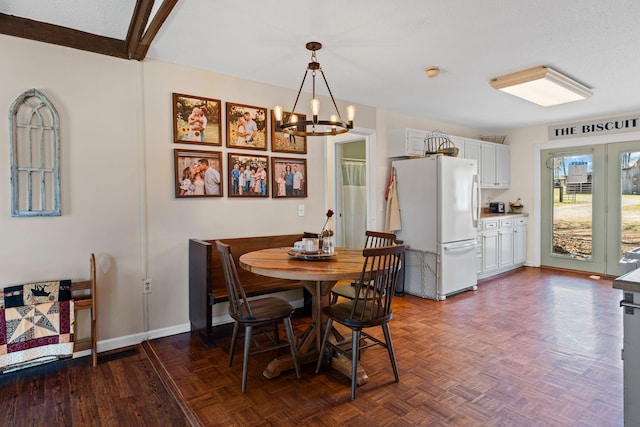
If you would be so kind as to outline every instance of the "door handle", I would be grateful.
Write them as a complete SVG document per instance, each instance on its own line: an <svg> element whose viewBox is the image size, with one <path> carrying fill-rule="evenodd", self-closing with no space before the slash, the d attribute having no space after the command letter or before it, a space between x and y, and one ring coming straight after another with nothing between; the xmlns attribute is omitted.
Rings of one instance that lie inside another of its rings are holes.
<svg viewBox="0 0 640 427"><path fill-rule="evenodd" d="M468 245L456 247L449 247L445 246L444 249L445 251L454 252L462 252L470 250L475 250L476 246L475 244L473 245Z"/></svg>
<svg viewBox="0 0 640 427"><path fill-rule="evenodd" d="M634 310L635 309L640 309L640 305L635 303L634 302L633 293L627 292L626 292L622 295L624 295L624 299L620 301L619 305L625 309L625 314L635 315Z"/></svg>

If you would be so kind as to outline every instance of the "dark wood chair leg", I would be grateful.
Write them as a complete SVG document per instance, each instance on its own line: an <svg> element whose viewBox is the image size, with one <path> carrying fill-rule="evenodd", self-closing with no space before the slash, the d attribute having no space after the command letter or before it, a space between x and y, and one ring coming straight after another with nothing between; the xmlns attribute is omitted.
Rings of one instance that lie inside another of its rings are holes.
<svg viewBox="0 0 640 427"><path fill-rule="evenodd" d="M240 324L237 322L235 322L230 345L229 356L228 366L231 367L235 351L238 334Z"/></svg>
<svg viewBox="0 0 640 427"><path fill-rule="evenodd" d="M383 331L387 348L392 366L395 378L395 382L399 382L399 376L393 347L388 323L382 325Z"/></svg>
<svg viewBox="0 0 640 427"><path fill-rule="evenodd" d="M333 321L330 317L327 323L326 328L323 339L322 340L318 361L316 367L315 373L317 374L319 371L321 366L329 335L331 333Z"/></svg>
<svg viewBox="0 0 640 427"><path fill-rule="evenodd" d="M252 325L245 325L245 338L244 357L243 361L242 384L242 393L245 394L246 390L247 373L248 369L248 363L250 351L252 330Z"/></svg>
<svg viewBox="0 0 640 427"><path fill-rule="evenodd" d="M301 373L296 346L295 344L293 330L291 320L290 318L283 319L288 340L290 344L290 349L297 377L299 380L301 377Z"/></svg>
<svg viewBox="0 0 640 427"><path fill-rule="evenodd" d="M357 383L357 366L359 357L360 333L360 329L353 329L352 334L352 361L351 384L351 401L355 400L355 396Z"/></svg>

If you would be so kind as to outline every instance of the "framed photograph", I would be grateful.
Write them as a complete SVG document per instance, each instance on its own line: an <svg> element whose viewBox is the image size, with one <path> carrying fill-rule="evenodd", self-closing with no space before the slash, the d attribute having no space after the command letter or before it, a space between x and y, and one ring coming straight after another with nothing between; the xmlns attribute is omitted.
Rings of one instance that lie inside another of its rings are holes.
<svg viewBox="0 0 640 427"><path fill-rule="evenodd" d="M271 115L272 119L271 124L271 136L272 152L279 152L305 154L307 153L307 145L305 136L296 136L284 133L276 122L274 110ZM283 111L283 122L287 123L292 113ZM296 114L299 120L306 120L306 115L302 114Z"/></svg>
<svg viewBox="0 0 640 427"><path fill-rule="evenodd" d="M213 151L186 150L176 149L174 151L175 175L175 194L176 198L209 197L223 197L222 153Z"/></svg>
<svg viewBox="0 0 640 427"><path fill-rule="evenodd" d="M229 174L228 178L229 186L228 191L229 197L269 197L269 173L268 169L269 163L269 157L267 156L233 153L228 153L228 164Z"/></svg>
<svg viewBox="0 0 640 427"><path fill-rule="evenodd" d="M219 100L188 95L173 93L174 138L174 143L185 143L222 146L221 116L221 101Z"/></svg>
<svg viewBox="0 0 640 427"><path fill-rule="evenodd" d="M273 193L273 198L292 197L307 197L307 166L306 159L290 158L282 158L272 157L271 162Z"/></svg>
<svg viewBox="0 0 640 427"><path fill-rule="evenodd" d="M226 102L226 109L227 131L227 147L232 148L259 150L267 150L267 108L237 104Z"/></svg>

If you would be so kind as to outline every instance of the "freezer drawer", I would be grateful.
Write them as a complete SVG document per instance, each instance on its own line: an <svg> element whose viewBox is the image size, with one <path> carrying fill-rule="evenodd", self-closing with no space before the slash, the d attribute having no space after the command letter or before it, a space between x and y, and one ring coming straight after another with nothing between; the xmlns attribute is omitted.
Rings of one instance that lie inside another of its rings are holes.
<svg viewBox="0 0 640 427"><path fill-rule="evenodd" d="M477 261L476 248L477 244L475 239L465 241L438 245L439 247L438 292L442 297L468 289L477 289L477 274L476 267Z"/></svg>

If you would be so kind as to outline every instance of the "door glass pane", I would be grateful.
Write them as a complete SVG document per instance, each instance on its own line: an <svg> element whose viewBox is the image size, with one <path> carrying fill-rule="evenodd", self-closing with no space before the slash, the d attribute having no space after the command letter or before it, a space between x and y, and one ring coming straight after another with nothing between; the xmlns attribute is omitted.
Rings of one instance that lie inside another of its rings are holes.
<svg viewBox="0 0 640 427"><path fill-rule="evenodd" d="M578 260L591 260L593 251L592 238L592 167L593 159L591 154L577 154L553 157L553 178L554 194L552 217L552 255L572 258Z"/></svg>
<svg viewBox="0 0 640 427"><path fill-rule="evenodd" d="M624 152L620 154L621 182L620 188L621 194L621 230L620 241L621 242L620 253L621 257L630 250L640 246L640 151L635 151L631 152Z"/></svg>

